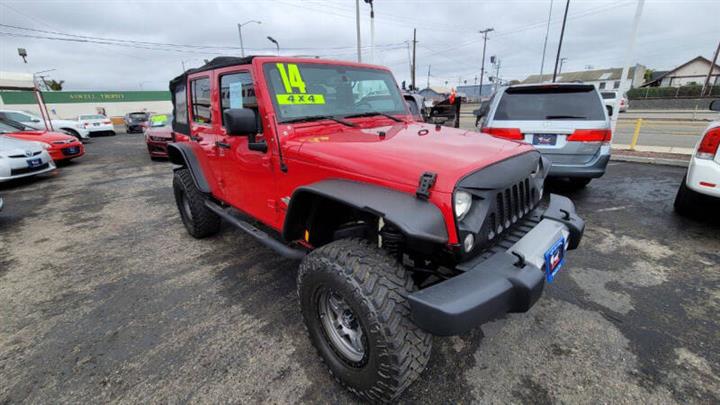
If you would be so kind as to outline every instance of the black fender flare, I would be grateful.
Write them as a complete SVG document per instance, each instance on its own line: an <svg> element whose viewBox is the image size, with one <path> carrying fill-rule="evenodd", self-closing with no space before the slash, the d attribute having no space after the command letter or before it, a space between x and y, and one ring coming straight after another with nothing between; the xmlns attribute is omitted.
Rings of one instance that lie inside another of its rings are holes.
<svg viewBox="0 0 720 405"><path fill-rule="evenodd" d="M376 185L346 180L332 179L321 181L297 188L293 193L288 205L288 209L283 228L283 238L288 241L301 239L305 231L303 220L315 198L325 198L345 204L355 209L373 214L394 225L407 237L416 240L440 244L446 244L449 238L443 214L438 207L429 201L418 199L414 195Z"/></svg>
<svg viewBox="0 0 720 405"><path fill-rule="evenodd" d="M171 163L188 168L196 187L203 193L211 193L211 189L206 177L205 176L196 152L192 146L186 143L168 143L168 157Z"/></svg>

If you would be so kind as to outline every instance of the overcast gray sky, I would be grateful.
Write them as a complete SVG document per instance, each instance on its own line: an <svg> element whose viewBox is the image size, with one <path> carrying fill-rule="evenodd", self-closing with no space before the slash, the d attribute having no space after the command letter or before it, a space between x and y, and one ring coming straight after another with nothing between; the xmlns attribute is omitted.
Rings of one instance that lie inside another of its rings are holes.
<svg viewBox="0 0 720 405"><path fill-rule="evenodd" d="M219 55L240 55L237 23L259 19L261 24L248 24L242 29L247 54L273 54L276 47L265 38L271 36L278 40L283 55L318 55L322 57L356 60L355 0L137 1L64 1L0 0L0 70L35 72L52 69L51 78L65 81L65 90L113 90L166 89L168 80L181 72L183 63L187 68L201 65L203 60ZM375 63L391 67L399 81L410 79L407 41L411 41L413 27L417 28L417 80L420 88L426 85L428 65L432 65L430 84L456 86L460 80L473 83L480 72L482 42L477 30L491 27L496 30L489 35L486 55L497 55L502 62L500 76L505 79L522 79L531 74L539 73L550 0L513 1L499 0L375 0ZM641 20L634 61L658 70L669 69L699 55L711 58L720 38L720 0L679 1L647 0ZM568 58L563 70L582 70L589 66L600 68L621 66L636 4L636 0L571 0L562 56ZM554 0L545 72L553 70L565 0ZM368 6L361 1L363 61L369 61L370 26ZM28 63L24 64L16 52L19 47L28 49Z"/></svg>

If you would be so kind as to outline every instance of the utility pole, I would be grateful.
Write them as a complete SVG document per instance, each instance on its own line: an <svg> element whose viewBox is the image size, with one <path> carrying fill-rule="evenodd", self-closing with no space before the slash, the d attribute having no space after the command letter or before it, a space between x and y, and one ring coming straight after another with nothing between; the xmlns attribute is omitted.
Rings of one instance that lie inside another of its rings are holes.
<svg viewBox="0 0 720 405"><path fill-rule="evenodd" d="M427 82L426 88L429 88L430 82L430 77L431 65L428 65Z"/></svg>
<svg viewBox="0 0 720 405"><path fill-rule="evenodd" d="M618 90L620 97L628 90L630 86L626 85L630 65L633 59L635 43L645 0L638 0L635 14L632 28L625 54L623 67L620 79L620 86ZM614 135L615 133L619 111L617 111L617 105L613 109L613 114L611 118L611 130Z"/></svg>
<svg viewBox="0 0 720 405"><path fill-rule="evenodd" d="M564 64L564 62L569 58L563 57L559 59L561 60L560 61L557 74L560 75Z"/></svg>
<svg viewBox="0 0 720 405"><path fill-rule="evenodd" d="M719 42L717 47L711 64L705 81L703 87L701 91L700 96L704 95L705 91L709 86L712 73L717 62L718 56L720 52L720 42Z"/></svg>
<svg viewBox="0 0 720 405"><path fill-rule="evenodd" d="M374 63L374 46L375 42L374 25L374 11L373 0L363 0L366 2L365 3L369 4L371 9L370 14L371 23L370 28L371 26L370 41L370 63Z"/></svg>
<svg viewBox="0 0 720 405"><path fill-rule="evenodd" d="M495 30L492 28L487 28L487 29L479 31L479 33L483 35L483 47L481 67L479 94L480 100L482 97L482 90L484 75L484 67L486 50L487 36L488 33Z"/></svg>
<svg viewBox="0 0 720 405"><path fill-rule="evenodd" d="M566 25L567 17L569 6L570 0L567 0L564 14L560 38L556 58L552 82L555 83L558 70L558 65L560 57L562 44Z"/></svg>
<svg viewBox="0 0 720 405"><path fill-rule="evenodd" d="M416 42L417 44L416 35L416 30L414 27L413 34L412 59L412 63L411 82L412 88L415 89L416 83Z"/></svg>
<svg viewBox="0 0 720 405"><path fill-rule="evenodd" d="M543 48L541 64L540 71L540 82L543 82L543 75L545 58L548 38L552 13L553 4L553 0L550 0L550 8L549 12L547 25Z"/></svg>
<svg viewBox="0 0 720 405"><path fill-rule="evenodd" d="M359 1L361 0L356 0L356 25L357 47L357 59L358 63L362 62L361 49L361 43L360 20L360 10Z"/></svg>

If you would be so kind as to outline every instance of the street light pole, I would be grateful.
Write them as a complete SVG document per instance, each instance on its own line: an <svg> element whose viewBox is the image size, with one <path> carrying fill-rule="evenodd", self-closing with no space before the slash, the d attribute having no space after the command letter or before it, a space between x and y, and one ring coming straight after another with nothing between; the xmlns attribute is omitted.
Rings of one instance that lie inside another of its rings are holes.
<svg viewBox="0 0 720 405"><path fill-rule="evenodd" d="M558 69L557 74L560 75L564 64L564 62L569 58L563 57L559 59L561 60L560 61Z"/></svg>
<svg viewBox="0 0 720 405"><path fill-rule="evenodd" d="M356 25L357 47L357 59L358 63L362 62L361 49L361 44L360 21L360 10L359 1L361 0L356 0Z"/></svg>
<svg viewBox="0 0 720 405"><path fill-rule="evenodd" d="M374 11L373 0L363 0L366 2L365 3L369 4L371 9L370 14L371 23L370 26L371 30L370 35L370 63L374 63L374 46L375 40L374 42L375 37L374 30Z"/></svg>
<svg viewBox="0 0 720 405"><path fill-rule="evenodd" d="M629 88L627 78L634 54L634 48L639 26L639 24L643 9L645 0L638 0L634 17L632 29L625 52L623 67L620 79L620 86L618 90L619 97L622 97ZM612 134L615 134L619 112L616 104L611 119L611 128Z"/></svg>
<svg viewBox="0 0 720 405"><path fill-rule="evenodd" d="M280 52L279 49L279 45L278 41L276 41L273 37L269 36L267 36L267 39L276 45L277 53L278 57Z"/></svg>
<svg viewBox="0 0 720 405"><path fill-rule="evenodd" d="M567 0L564 14L560 38L556 58L553 76L552 82L555 83L558 71L558 65L560 57L561 52L561 48L563 40L566 23L569 5L570 0Z"/></svg>
<svg viewBox="0 0 720 405"><path fill-rule="evenodd" d="M242 33L242 26L246 25L250 23L254 23L261 24L261 21L255 20L250 20L243 23L237 23L239 36L241 51L241 56L243 57L245 56L244 51L244 47Z"/></svg>
<svg viewBox="0 0 720 405"><path fill-rule="evenodd" d="M487 29L479 31L479 33L483 35L483 47L481 67L480 83L479 92L479 98L482 99L482 90L484 75L484 68L486 51L487 35L490 32L495 30L492 28L487 28Z"/></svg>
<svg viewBox="0 0 720 405"><path fill-rule="evenodd" d="M542 84L543 80L543 76L542 78L544 67L545 58L546 52L547 44L549 33L550 25L552 14L553 0L551 0L550 3L550 8L548 18L548 20L544 42L542 56L540 71L540 80L539 80Z"/></svg>

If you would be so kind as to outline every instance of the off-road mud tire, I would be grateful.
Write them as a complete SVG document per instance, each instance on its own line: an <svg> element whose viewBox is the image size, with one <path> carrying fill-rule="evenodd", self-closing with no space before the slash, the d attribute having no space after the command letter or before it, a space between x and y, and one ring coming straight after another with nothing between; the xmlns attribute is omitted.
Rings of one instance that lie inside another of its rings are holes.
<svg viewBox="0 0 720 405"><path fill-rule="evenodd" d="M362 239L342 239L318 248L306 256L301 263L298 275L298 292L302 312L311 340L336 380L361 398L375 402L393 401L418 377L425 367L430 357L432 336L419 328L411 321L407 295L417 289L411 277L398 262L381 249ZM324 290L339 294L344 299L363 329L364 358L354 364L343 357L331 342L323 326L319 310L319 299Z"/></svg>
<svg viewBox="0 0 720 405"><path fill-rule="evenodd" d="M206 196L197 189L189 171L186 167L174 171L173 184L174 193L176 202L182 221L190 235L198 239L204 238L215 234L219 231L221 223L221 218L205 206L205 202Z"/></svg>

